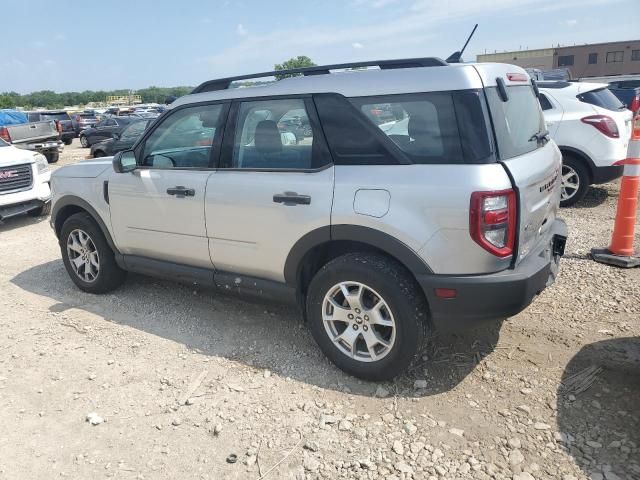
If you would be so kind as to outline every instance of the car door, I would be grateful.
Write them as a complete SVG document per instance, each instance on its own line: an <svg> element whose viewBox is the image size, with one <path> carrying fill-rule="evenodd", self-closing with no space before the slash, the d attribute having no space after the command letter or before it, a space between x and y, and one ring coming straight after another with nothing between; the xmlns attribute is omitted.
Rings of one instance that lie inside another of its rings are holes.
<svg viewBox="0 0 640 480"><path fill-rule="evenodd" d="M86 132L85 135L88 139L91 144L96 143L103 140L107 138L111 138L110 132L116 124L114 120L110 118L106 118L101 121L92 129Z"/></svg>
<svg viewBox="0 0 640 480"><path fill-rule="evenodd" d="M282 282L284 278L284 267L287 257L295 243L309 232L324 227L328 238L333 193L334 169L310 98L297 97L237 102L232 107L226 132L220 166L209 179L205 200L205 213L210 252L216 269L216 274L233 273ZM299 115L311 121L312 128L305 137L299 140L278 121L287 115Z"/></svg>
<svg viewBox="0 0 640 480"><path fill-rule="evenodd" d="M212 161L218 154L222 129L218 127L225 119L228 106L223 103L179 107L157 124L136 147L135 152L137 167L133 172L114 175L108 185L111 219L116 245L122 254L198 267L212 268L205 225L204 202L207 181L212 172Z"/></svg>

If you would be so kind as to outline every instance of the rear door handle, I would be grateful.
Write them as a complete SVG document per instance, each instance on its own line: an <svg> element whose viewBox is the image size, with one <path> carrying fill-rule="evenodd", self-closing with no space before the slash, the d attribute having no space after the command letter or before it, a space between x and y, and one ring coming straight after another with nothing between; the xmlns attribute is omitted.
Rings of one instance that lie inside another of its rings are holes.
<svg viewBox="0 0 640 480"><path fill-rule="evenodd" d="M281 203L286 206L305 205L310 205L311 201L311 197L307 195L300 195L295 192L285 192L281 194L273 194L273 202L277 203Z"/></svg>
<svg viewBox="0 0 640 480"><path fill-rule="evenodd" d="M183 186L175 186L177 187L169 188L165 191L170 195L174 195L178 198L191 197L195 196L195 189L189 188L187 188Z"/></svg>

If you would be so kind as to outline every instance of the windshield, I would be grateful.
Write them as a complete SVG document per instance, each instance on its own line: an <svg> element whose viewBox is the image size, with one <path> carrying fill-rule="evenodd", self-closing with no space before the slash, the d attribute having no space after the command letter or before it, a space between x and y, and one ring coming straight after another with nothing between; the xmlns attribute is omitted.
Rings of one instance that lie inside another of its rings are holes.
<svg viewBox="0 0 640 480"><path fill-rule="evenodd" d="M586 92L577 96L580 101L586 103L612 111L618 111L626 109L626 107L607 87Z"/></svg>
<svg viewBox="0 0 640 480"><path fill-rule="evenodd" d="M486 93L490 111L494 126L496 139L500 157L504 160L531 152L542 146L537 136L546 130L544 119L539 103L530 85L506 87L508 98L506 102L501 99L496 87L487 88Z"/></svg>

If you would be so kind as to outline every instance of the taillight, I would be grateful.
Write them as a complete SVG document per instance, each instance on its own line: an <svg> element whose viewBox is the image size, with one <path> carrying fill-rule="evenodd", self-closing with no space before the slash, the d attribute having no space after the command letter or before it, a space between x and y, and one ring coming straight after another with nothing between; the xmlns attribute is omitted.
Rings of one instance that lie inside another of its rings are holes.
<svg viewBox="0 0 640 480"><path fill-rule="evenodd" d="M11 137L10 137L8 129L5 127L0 127L0 138L1 138L8 143L11 143Z"/></svg>
<svg viewBox="0 0 640 480"><path fill-rule="evenodd" d="M495 256L503 258L512 255L514 248L516 228L516 196L513 189L491 192L475 192L471 194L470 211L470 231L472 239L486 250Z"/></svg>
<svg viewBox="0 0 640 480"><path fill-rule="evenodd" d="M619 131L617 126L615 122L611 117L604 115L591 115L593 116L588 116L581 119L582 122L593 126L605 135L611 138L619 138Z"/></svg>
<svg viewBox="0 0 640 480"><path fill-rule="evenodd" d="M640 110L640 95L636 95L633 99L629 107L631 111L635 114L636 113Z"/></svg>

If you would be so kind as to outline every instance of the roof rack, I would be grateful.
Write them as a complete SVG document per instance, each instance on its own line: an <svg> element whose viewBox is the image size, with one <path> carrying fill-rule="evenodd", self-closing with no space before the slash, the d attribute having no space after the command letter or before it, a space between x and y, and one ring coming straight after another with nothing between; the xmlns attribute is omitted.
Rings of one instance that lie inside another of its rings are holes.
<svg viewBox="0 0 640 480"><path fill-rule="evenodd" d="M193 94L228 89L232 82L236 81L267 77L272 77L278 75L301 74L308 76L331 74L330 70L361 68L365 67L378 66L381 70L424 67L445 66L449 64L442 59L435 57L371 61L307 67L285 70L281 70L251 74L212 80L203 83L194 89L191 93Z"/></svg>

